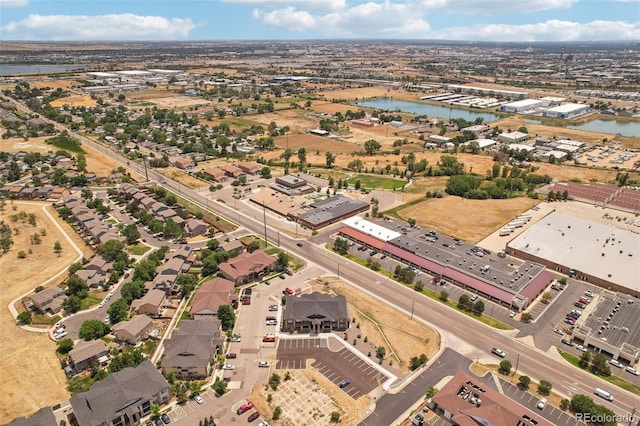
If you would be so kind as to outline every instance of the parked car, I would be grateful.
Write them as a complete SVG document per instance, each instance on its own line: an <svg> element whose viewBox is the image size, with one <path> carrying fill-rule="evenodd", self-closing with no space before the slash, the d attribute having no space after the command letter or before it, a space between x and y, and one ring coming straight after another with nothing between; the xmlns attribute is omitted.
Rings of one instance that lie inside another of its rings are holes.
<svg viewBox="0 0 640 426"><path fill-rule="evenodd" d="M258 367L265 368L266 368L270 367L270 363L266 361L261 361L258 363Z"/></svg>
<svg viewBox="0 0 640 426"><path fill-rule="evenodd" d="M622 368L624 367L622 363L621 364L618 360L612 359L608 363L618 368Z"/></svg>
<svg viewBox="0 0 640 426"><path fill-rule="evenodd" d="M268 310L272 312L277 311L278 311L278 305L273 304L275 305L270 305L268 309Z"/></svg>
<svg viewBox="0 0 640 426"><path fill-rule="evenodd" d="M491 352L496 355L500 357L500 358L504 358L506 355L506 353L500 349L495 347L493 348L492 348Z"/></svg>
<svg viewBox="0 0 640 426"><path fill-rule="evenodd" d="M247 419L248 422L251 422L259 418L260 414L256 411L257 412L252 413Z"/></svg>
<svg viewBox="0 0 640 426"><path fill-rule="evenodd" d="M630 366L627 366L624 370L636 376L640 376L640 371L637 370Z"/></svg>
<svg viewBox="0 0 640 426"><path fill-rule="evenodd" d="M288 287L284 290L284 294L285 293L289 295L292 295L294 293L292 289Z"/></svg>
<svg viewBox="0 0 640 426"><path fill-rule="evenodd" d="M296 244L298 247L303 247L303 243L299 242Z"/></svg>
<svg viewBox="0 0 640 426"><path fill-rule="evenodd" d="M536 407L541 410L545 408L547 404L547 399L545 398L541 398L538 403Z"/></svg>
<svg viewBox="0 0 640 426"><path fill-rule="evenodd" d="M344 388L350 384L350 380L348 379L343 379L339 384L339 388Z"/></svg>
<svg viewBox="0 0 640 426"><path fill-rule="evenodd" d="M163 414L162 414L161 418L164 423L165 424L169 424L171 421L170 417L165 413Z"/></svg>
<svg viewBox="0 0 640 426"><path fill-rule="evenodd" d="M204 399L199 395L196 395L194 398L195 401L200 405L204 403Z"/></svg>
<svg viewBox="0 0 640 426"><path fill-rule="evenodd" d="M510 318L514 318L516 316L516 312L514 311L510 311L509 316Z"/></svg>
<svg viewBox="0 0 640 426"><path fill-rule="evenodd" d="M471 296L470 301L473 302L474 302L478 299L478 295L476 294L475 294Z"/></svg>
<svg viewBox="0 0 640 426"><path fill-rule="evenodd" d="M237 410L237 414L240 415L247 411L251 409L255 405L250 401L246 401L248 402L240 406Z"/></svg>
<svg viewBox="0 0 640 426"><path fill-rule="evenodd" d="M587 291L583 294L588 297L593 297L593 293L591 291Z"/></svg>
<svg viewBox="0 0 640 426"><path fill-rule="evenodd" d="M582 345L576 345L576 349L577 349L582 352L586 352L588 350Z"/></svg>
<svg viewBox="0 0 640 426"><path fill-rule="evenodd" d="M563 338L561 341L562 343L571 347L573 347L573 344L571 340L569 339Z"/></svg>
<svg viewBox="0 0 640 426"><path fill-rule="evenodd" d="M562 336L566 335L564 334L566 333L562 330L557 328L555 330L554 328L554 333L558 334Z"/></svg>
<svg viewBox="0 0 640 426"><path fill-rule="evenodd" d="M273 333L269 333L265 335L262 340L264 342L275 342L276 340L276 338L274 334Z"/></svg>
<svg viewBox="0 0 640 426"><path fill-rule="evenodd" d="M235 359L237 358L237 354L235 353L227 353L226 356L227 359Z"/></svg>
<svg viewBox="0 0 640 426"><path fill-rule="evenodd" d="M222 369L225 370L233 370L235 369L235 365L231 364L227 364L223 365Z"/></svg>

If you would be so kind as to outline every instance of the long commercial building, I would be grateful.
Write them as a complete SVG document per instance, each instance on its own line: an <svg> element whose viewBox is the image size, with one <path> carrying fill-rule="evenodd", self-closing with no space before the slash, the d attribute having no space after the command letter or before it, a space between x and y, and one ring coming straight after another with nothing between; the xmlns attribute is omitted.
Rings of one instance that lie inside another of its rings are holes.
<svg viewBox="0 0 640 426"><path fill-rule="evenodd" d="M543 112L543 117L564 119L586 113L590 110L590 106L586 104L565 103L561 105L548 109Z"/></svg>

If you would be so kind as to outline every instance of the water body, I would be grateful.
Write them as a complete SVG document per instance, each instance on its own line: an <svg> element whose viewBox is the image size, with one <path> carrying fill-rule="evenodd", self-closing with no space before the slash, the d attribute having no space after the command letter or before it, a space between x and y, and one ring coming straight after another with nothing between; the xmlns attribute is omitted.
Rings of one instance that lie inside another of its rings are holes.
<svg viewBox="0 0 640 426"><path fill-rule="evenodd" d="M599 119L576 125L563 125L555 123L545 123L549 125L593 132L616 134L631 137L640 137L640 122L628 121L620 121L613 119ZM542 120L529 119L525 119L523 121L533 124L543 124Z"/></svg>
<svg viewBox="0 0 640 426"><path fill-rule="evenodd" d="M85 69L86 67L77 66L69 65L12 65L0 64L0 75L27 74L44 73L51 72L72 71Z"/></svg>
<svg viewBox="0 0 640 426"><path fill-rule="evenodd" d="M384 98L366 101L356 103L360 106L374 108L387 111L397 111L447 119L463 118L467 121L473 121L479 117L483 118L485 123L502 118L500 116L491 113L483 112L470 111L453 107L427 104Z"/></svg>

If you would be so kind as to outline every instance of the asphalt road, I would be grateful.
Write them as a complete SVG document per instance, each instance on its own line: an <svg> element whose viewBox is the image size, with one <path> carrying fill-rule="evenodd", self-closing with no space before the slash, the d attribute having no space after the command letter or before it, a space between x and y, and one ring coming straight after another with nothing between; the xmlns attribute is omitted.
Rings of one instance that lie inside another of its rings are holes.
<svg viewBox="0 0 640 426"><path fill-rule="evenodd" d="M424 399L426 391L430 386L434 386L446 376L453 376L459 371L464 371L468 370L471 360L450 349L446 349L428 368L397 393L388 393L382 396L376 403L375 411L358 424L361 426L386 426L392 424L419 399Z"/></svg>

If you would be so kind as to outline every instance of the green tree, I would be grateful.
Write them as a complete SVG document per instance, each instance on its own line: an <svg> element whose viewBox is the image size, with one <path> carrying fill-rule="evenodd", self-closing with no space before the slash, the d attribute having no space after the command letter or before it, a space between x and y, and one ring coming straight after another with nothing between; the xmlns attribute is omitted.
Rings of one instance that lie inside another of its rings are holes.
<svg viewBox="0 0 640 426"><path fill-rule="evenodd" d="M222 380L218 377L217 377L214 382L212 386L212 388L216 394L216 395L220 396L225 394L227 390L227 384Z"/></svg>
<svg viewBox="0 0 640 426"><path fill-rule="evenodd" d="M374 155L381 147L380 143L375 140L371 139L365 142L364 147L365 152L369 155Z"/></svg>
<svg viewBox="0 0 640 426"><path fill-rule="evenodd" d="M107 311L109 316L110 324L114 325L118 323L127 319L129 310L129 305L125 299L121 298L114 302L110 305Z"/></svg>
<svg viewBox="0 0 640 426"><path fill-rule="evenodd" d="M235 322L235 313L230 305L223 304L218 307L217 315L218 319L221 323L222 329L224 330L228 330L232 329Z"/></svg>
<svg viewBox="0 0 640 426"><path fill-rule="evenodd" d="M103 323L102 321L94 319L84 320L79 329L78 336L86 341L98 339L102 337L107 334L109 330L109 326Z"/></svg>
<svg viewBox="0 0 640 426"><path fill-rule="evenodd" d="M246 250L250 253L252 253L260 248L260 241L256 239L255 239L248 244Z"/></svg>
<svg viewBox="0 0 640 426"><path fill-rule="evenodd" d="M432 386L430 386L427 390L425 394L426 398L429 399L433 398L436 394L438 391L438 389L436 387Z"/></svg>
<svg viewBox="0 0 640 426"><path fill-rule="evenodd" d="M538 392L542 395L549 395L551 391L552 387L551 383L545 380L541 380L539 383L538 388Z"/></svg>
<svg viewBox="0 0 640 426"><path fill-rule="evenodd" d="M168 219L165 224L164 229L164 236L167 238L175 238L180 237L183 233L183 229L176 222L171 219Z"/></svg>
<svg viewBox="0 0 640 426"><path fill-rule="evenodd" d="M611 375L611 371L607 360L604 355L600 353L596 353L592 358L592 362L591 369L594 374L607 377Z"/></svg>
<svg viewBox="0 0 640 426"><path fill-rule="evenodd" d="M472 310L474 314L479 316L483 313L485 309L485 305L483 301L481 300L479 300L474 303Z"/></svg>
<svg viewBox="0 0 640 426"><path fill-rule="evenodd" d="M0 249L2 249L3 253L7 252L13 244L12 236L13 234L10 226L4 222L5 221L0 220Z"/></svg>
<svg viewBox="0 0 640 426"><path fill-rule="evenodd" d="M338 253L342 255L348 254L347 253L349 248L349 244L347 240L339 237L334 241L333 248L333 250Z"/></svg>
<svg viewBox="0 0 640 426"><path fill-rule="evenodd" d="M579 362L579 366L584 369L585 369L590 365L592 357L591 352L587 351L586 351L581 354Z"/></svg>
<svg viewBox="0 0 640 426"><path fill-rule="evenodd" d="M498 370L501 374L508 375L511 373L512 365L510 361L508 360L504 360L500 362L499 366L499 370Z"/></svg>
<svg viewBox="0 0 640 426"><path fill-rule="evenodd" d="M463 294L459 297L458 304L458 308L466 311L471 309L472 307L472 301L471 303L470 298L467 294Z"/></svg>
<svg viewBox="0 0 640 426"><path fill-rule="evenodd" d="M270 376L269 381L269 385L273 391L277 390L278 387L281 381L281 377L278 374L274 373Z"/></svg>
<svg viewBox="0 0 640 426"><path fill-rule="evenodd" d="M381 361L386 355L386 348L383 346L378 346L376 350L376 357L380 359Z"/></svg>
<svg viewBox="0 0 640 426"><path fill-rule="evenodd" d="M332 152L327 151L325 156L326 162L326 167L328 168L332 168L334 163L335 163L336 157Z"/></svg>
<svg viewBox="0 0 640 426"><path fill-rule="evenodd" d="M176 280L176 282L179 286L182 297L187 297L195 288L197 284L197 276L190 274L179 274Z"/></svg>
<svg viewBox="0 0 640 426"><path fill-rule="evenodd" d="M524 389L528 389L531 382L531 380L529 376L523 375L524 376L520 376L519 381L520 386Z"/></svg>
<svg viewBox="0 0 640 426"><path fill-rule="evenodd" d="M55 255L56 253L59 258L62 251L62 247L59 241L56 241L54 244L54 250L53 248Z"/></svg>
<svg viewBox="0 0 640 426"><path fill-rule="evenodd" d="M279 420L281 415L281 413L282 411L280 406L276 406L274 409L272 417L272 420Z"/></svg>
<svg viewBox="0 0 640 426"><path fill-rule="evenodd" d="M72 314L77 312L81 309L82 305L82 298L76 295L70 295L63 303L63 307L65 311Z"/></svg>
<svg viewBox="0 0 640 426"><path fill-rule="evenodd" d="M439 300L446 303L448 300L449 295L448 292L443 290L441 293L440 291Z"/></svg>
<svg viewBox="0 0 640 426"><path fill-rule="evenodd" d="M66 284L67 284L66 294L69 296L74 295L78 295L84 298L89 288L85 281L81 279L81 278L74 274L69 277Z"/></svg>
<svg viewBox="0 0 640 426"><path fill-rule="evenodd" d="M332 411L334 412L331 412L331 422L336 424L340 422L340 412L336 411Z"/></svg>
<svg viewBox="0 0 640 426"><path fill-rule="evenodd" d="M137 242L141 235L140 234L136 225L132 224L128 224L130 225L125 226L123 230L122 231L122 235L125 237L127 244L133 244Z"/></svg>
<svg viewBox="0 0 640 426"><path fill-rule="evenodd" d="M289 256L286 252L282 251L280 251L277 256L277 266L278 270L283 271L287 269L288 268L289 260Z"/></svg>
<svg viewBox="0 0 640 426"><path fill-rule="evenodd" d="M299 164L298 169L302 170L305 168L307 156L307 153L305 148L300 148L297 153L298 158L299 160Z"/></svg>
<svg viewBox="0 0 640 426"><path fill-rule="evenodd" d="M18 313L17 319L20 323L24 324L28 324L27 325L31 323L31 312L29 311L24 311L19 314Z"/></svg>
<svg viewBox="0 0 640 426"><path fill-rule="evenodd" d="M129 304L134 300L140 298L144 294L145 286L145 282L142 280L134 280L129 282L125 282L121 287L121 295L124 300Z"/></svg>
<svg viewBox="0 0 640 426"><path fill-rule="evenodd" d="M70 352L73 349L74 345L74 341L71 339L64 339L59 341L58 342L58 347L57 351L61 354L66 354Z"/></svg>

